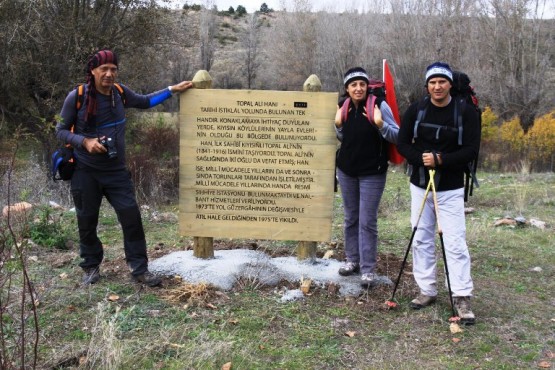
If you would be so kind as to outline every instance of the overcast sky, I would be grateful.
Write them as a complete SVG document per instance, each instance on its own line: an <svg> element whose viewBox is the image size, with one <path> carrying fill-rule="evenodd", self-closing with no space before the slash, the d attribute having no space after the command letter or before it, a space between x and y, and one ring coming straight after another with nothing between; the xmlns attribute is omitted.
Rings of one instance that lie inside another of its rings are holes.
<svg viewBox="0 0 555 370"><path fill-rule="evenodd" d="M291 9L293 0L172 0L172 8L181 8L186 3L191 4L215 4L219 10L228 10L231 5L235 10L239 4L246 8L248 13L252 13L259 10L261 5L265 3L272 9L278 11L288 7ZM363 13L367 12L371 6L376 6L375 4L383 3L383 1L369 0L307 0L311 4L311 11L325 10L331 12L342 12L346 10L351 11L355 9ZM540 6L544 11L544 18L554 18L555 12L555 0L540 0Z"/></svg>
<svg viewBox="0 0 555 370"><path fill-rule="evenodd" d="M259 10L262 4L266 3L268 7L277 11L283 9L283 7L291 6L292 1L282 0L201 0L172 0L173 7L183 8L181 7L186 3L191 4L203 4L210 2L216 5L219 10L228 10L231 5L235 10L239 4L246 8L248 13L252 13ZM316 11L318 10L343 11L346 9L352 9L356 8L363 11L371 0L344 0L340 1L334 0L318 0L320 1L311 0L312 6L312 10Z"/></svg>

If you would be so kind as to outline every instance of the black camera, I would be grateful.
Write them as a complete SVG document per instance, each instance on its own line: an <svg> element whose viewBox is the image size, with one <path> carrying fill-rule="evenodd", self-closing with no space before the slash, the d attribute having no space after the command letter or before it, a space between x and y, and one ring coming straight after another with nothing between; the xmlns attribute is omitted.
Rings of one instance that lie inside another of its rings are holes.
<svg viewBox="0 0 555 370"><path fill-rule="evenodd" d="M102 145L107 149L107 154L110 159L116 159L118 156L115 140L109 137L105 137L101 139L99 139L99 140Z"/></svg>

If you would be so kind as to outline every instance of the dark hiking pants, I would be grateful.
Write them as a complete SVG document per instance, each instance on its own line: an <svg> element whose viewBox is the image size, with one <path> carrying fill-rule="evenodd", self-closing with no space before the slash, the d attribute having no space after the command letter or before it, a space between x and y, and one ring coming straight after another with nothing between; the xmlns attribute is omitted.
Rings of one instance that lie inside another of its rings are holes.
<svg viewBox="0 0 555 370"><path fill-rule="evenodd" d="M110 171L101 171L87 167L76 169L71 181L71 190L76 210L80 241L80 255L83 260L79 265L83 268L98 267L103 259L103 246L97 235L97 230L101 201L104 196L115 210L123 232L125 257L128 265L134 275L139 275L147 271L147 257L145 236L140 213L136 200L133 184L128 170Z"/></svg>

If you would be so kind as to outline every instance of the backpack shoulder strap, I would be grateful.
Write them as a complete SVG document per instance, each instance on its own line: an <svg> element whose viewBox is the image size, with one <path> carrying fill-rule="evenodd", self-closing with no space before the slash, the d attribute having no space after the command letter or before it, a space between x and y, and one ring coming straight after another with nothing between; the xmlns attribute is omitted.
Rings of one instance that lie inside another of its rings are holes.
<svg viewBox="0 0 555 370"><path fill-rule="evenodd" d="M347 98L343 103L342 107L341 108L341 119L342 123L345 123L347 120L350 103L351 99L349 98Z"/></svg>
<svg viewBox="0 0 555 370"><path fill-rule="evenodd" d="M376 96L372 94L370 94L366 100L366 106L365 106L368 119L371 123L374 123L374 107L376 103Z"/></svg>
<svg viewBox="0 0 555 370"><path fill-rule="evenodd" d="M114 83L114 86L120 95L122 100L123 105L125 106L126 104L126 97L125 92L122 86L118 83Z"/></svg>
<svg viewBox="0 0 555 370"><path fill-rule="evenodd" d="M83 105L84 99L85 85L83 84L81 84L76 87L77 92L75 106L78 112Z"/></svg>
<svg viewBox="0 0 555 370"><path fill-rule="evenodd" d="M417 118L415 122L413 134L413 138L417 138L418 137L417 133L418 127L425 115L427 111L429 101L429 97L427 95L425 98L420 101L418 105L418 109Z"/></svg>
<svg viewBox="0 0 555 370"><path fill-rule="evenodd" d="M464 98L456 98L455 100L454 113L454 122L458 130L458 145L460 146L462 145L463 129L463 115L466 108L466 102Z"/></svg>

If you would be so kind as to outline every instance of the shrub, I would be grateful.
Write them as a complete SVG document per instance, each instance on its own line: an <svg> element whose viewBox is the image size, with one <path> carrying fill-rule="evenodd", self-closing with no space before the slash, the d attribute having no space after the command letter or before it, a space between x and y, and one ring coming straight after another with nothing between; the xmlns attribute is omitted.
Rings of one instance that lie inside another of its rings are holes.
<svg viewBox="0 0 555 370"><path fill-rule="evenodd" d="M54 211L51 207L46 206L38 208L38 219L29 226L30 239L35 243L46 248L66 250L70 248L70 244L68 242L75 239L75 232L76 228L74 215L61 213L59 214L54 214Z"/></svg>
<svg viewBox="0 0 555 370"><path fill-rule="evenodd" d="M553 172L553 163L555 155L555 110L547 114L546 114L535 120L534 124L527 134L527 145L529 148L529 158L534 164L535 162L537 168L548 168Z"/></svg>

